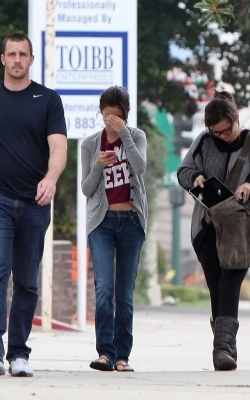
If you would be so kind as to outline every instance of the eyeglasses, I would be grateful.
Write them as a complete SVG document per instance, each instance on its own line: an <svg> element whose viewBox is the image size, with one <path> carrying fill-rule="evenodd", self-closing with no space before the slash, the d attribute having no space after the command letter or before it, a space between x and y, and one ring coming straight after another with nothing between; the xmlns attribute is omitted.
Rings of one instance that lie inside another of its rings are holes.
<svg viewBox="0 0 250 400"><path fill-rule="evenodd" d="M222 135L228 136L232 134L232 131L233 127L231 124L229 127L224 129L225 130L219 131L215 131L210 128L209 129L210 132L215 136L220 137Z"/></svg>

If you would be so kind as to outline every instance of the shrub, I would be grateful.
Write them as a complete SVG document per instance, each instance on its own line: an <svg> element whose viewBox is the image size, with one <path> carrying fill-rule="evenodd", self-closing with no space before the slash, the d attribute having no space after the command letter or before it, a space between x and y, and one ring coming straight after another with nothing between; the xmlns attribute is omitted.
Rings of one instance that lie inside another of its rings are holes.
<svg viewBox="0 0 250 400"><path fill-rule="evenodd" d="M168 268L168 264L165 251L159 243L157 243L157 267L159 276L165 276L166 273Z"/></svg>
<svg viewBox="0 0 250 400"><path fill-rule="evenodd" d="M162 298L164 298L168 296L171 296L183 302L196 302L199 300L209 300L210 298L208 290L197 288L199 287L193 286L163 285L161 286L162 294Z"/></svg>
<svg viewBox="0 0 250 400"><path fill-rule="evenodd" d="M150 301L148 297L147 292L146 290L142 290L140 291L135 291L134 294L134 304L141 305L146 305L150 304Z"/></svg>
<svg viewBox="0 0 250 400"><path fill-rule="evenodd" d="M240 299L243 300L250 300L250 279L248 279L246 278L242 283L240 294Z"/></svg>

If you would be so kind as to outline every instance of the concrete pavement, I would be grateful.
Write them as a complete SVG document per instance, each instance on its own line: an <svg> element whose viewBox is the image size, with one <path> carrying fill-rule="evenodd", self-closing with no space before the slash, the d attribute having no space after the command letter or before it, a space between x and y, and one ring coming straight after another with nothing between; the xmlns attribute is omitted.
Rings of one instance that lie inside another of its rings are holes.
<svg viewBox="0 0 250 400"><path fill-rule="evenodd" d="M153 400L189 400L195 397L200 400L214 399L223 400L248 399L250 395L250 310L249 303L241 302L239 319L240 327L237 339L238 351L238 371L226 372L215 372L212 363L212 335L209 323L210 314L209 309L184 308L178 306L150 307L136 307L134 317L134 345L130 359L130 363L135 369L135 373L102 372L90 370L89 364L92 359L96 358L94 329L94 325L87 325L85 332L55 331L45 333L35 328L32 332L28 343L32 348L30 363L34 369L34 378L13 378L8 373L0 378L0 399L9 400L23 399L54 400L86 399L91 400L107 399L132 400L136 399Z"/></svg>

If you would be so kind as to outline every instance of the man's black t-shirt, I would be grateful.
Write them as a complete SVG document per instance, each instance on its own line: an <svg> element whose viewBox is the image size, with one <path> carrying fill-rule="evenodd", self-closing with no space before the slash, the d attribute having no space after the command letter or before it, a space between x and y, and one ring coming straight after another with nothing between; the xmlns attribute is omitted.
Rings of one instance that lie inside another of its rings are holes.
<svg viewBox="0 0 250 400"><path fill-rule="evenodd" d="M48 169L49 149L47 136L58 133L66 136L66 127L63 108L60 96L54 91L32 81L30 85L25 89L20 91L11 91L5 88L3 81L0 85L0 193L9 197L34 202L37 190L37 184L45 175Z"/></svg>

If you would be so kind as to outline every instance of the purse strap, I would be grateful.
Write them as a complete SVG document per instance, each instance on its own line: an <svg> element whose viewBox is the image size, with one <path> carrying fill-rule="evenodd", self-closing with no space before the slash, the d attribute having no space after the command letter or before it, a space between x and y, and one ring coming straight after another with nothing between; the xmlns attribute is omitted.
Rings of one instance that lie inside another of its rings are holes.
<svg viewBox="0 0 250 400"><path fill-rule="evenodd" d="M225 185L231 188L231 190L235 191L237 187L238 181L247 157L248 152L250 149L250 131L249 131L245 139L240 155L237 161L228 175L225 181Z"/></svg>

